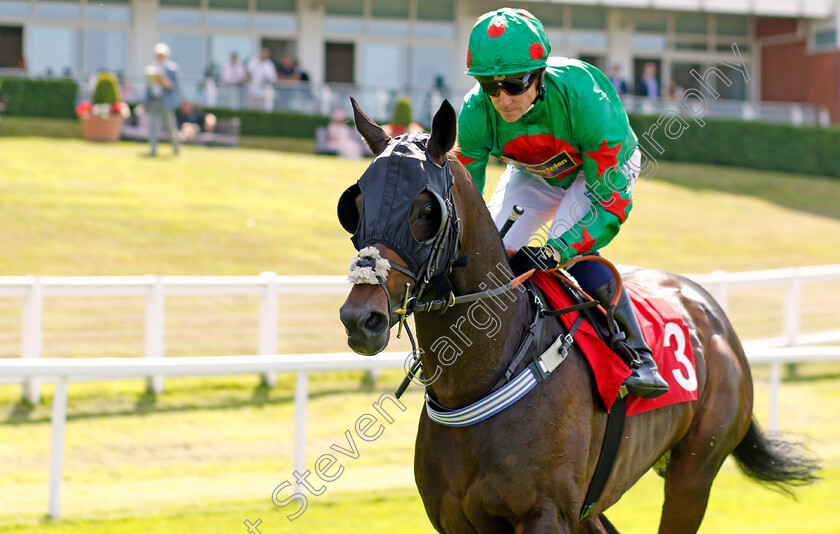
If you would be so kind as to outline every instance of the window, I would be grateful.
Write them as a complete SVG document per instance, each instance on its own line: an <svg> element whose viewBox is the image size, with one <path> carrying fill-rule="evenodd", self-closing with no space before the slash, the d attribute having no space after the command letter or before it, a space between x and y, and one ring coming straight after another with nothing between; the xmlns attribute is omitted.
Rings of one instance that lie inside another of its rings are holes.
<svg viewBox="0 0 840 534"><path fill-rule="evenodd" d="M837 33L836 29L825 29L814 32L814 48L822 49L833 48L837 48Z"/></svg>
<svg viewBox="0 0 840 534"><path fill-rule="evenodd" d="M719 35L744 37L749 36L749 22L748 17L735 15L717 15L717 34Z"/></svg>
<svg viewBox="0 0 840 534"><path fill-rule="evenodd" d="M248 4L248 0L208 0L207 25L213 27L247 28L249 25Z"/></svg>
<svg viewBox="0 0 840 534"><path fill-rule="evenodd" d="M605 14L605 9L595 7L573 6L571 13L571 25L573 28L588 29L603 29L606 27Z"/></svg>
<svg viewBox="0 0 840 534"><path fill-rule="evenodd" d="M206 37L201 35L169 34L163 33L160 39L170 47L170 59L178 64L182 88L186 85L185 80L189 83L189 78L198 79L202 78L209 62L208 51L208 42ZM153 58L152 51L149 51L150 63Z"/></svg>
<svg viewBox="0 0 840 534"><path fill-rule="evenodd" d="M643 33L665 33L667 30L667 19L665 13L652 13L644 13L644 17L639 13L638 18L635 22L635 31Z"/></svg>
<svg viewBox="0 0 840 534"><path fill-rule="evenodd" d="M665 35L647 34L634 34L631 39L631 46L633 50L644 51L664 51L667 47L667 39Z"/></svg>
<svg viewBox="0 0 840 534"><path fill-rule="evenodd" d="M554 5L533 5L527 8L528 10L542 22L545 28L551 27L555 27L559 28L563 26L563 10L562 6Z"/></svg>
<svg viewBox="0 0 840 534"><path fill-rule="evenodd" d="M691 13L692 14L677 14L675 17L675 30L677 34L696 34L705 36L708 32L708 15Z"/></svg>
<svg viewBox="0 0 840 534"><path fill-rule="evenodd" d="M417 46L412 51L412 87L416 89L446 88L453 86L449 77L452 70L452 50L447 47L429 47Z"/></svg>
<svg viewBox="0 0 840 534"><path fill-rule="evenodd" d="M284 13L289 13L294 14L296 10L296 4L295 0L256 0L256 7L257 11Z"/></svg>
<svg viewBox="0 0 840 534"><path fill-rule="evenodd" d="M29 55L27 59L29 73L36 76L43 75L48 72L59 73L63 72L67 69L74 73L78 71L78 30L64 27L48 26L32 26L28 27L30 47Z"/></svg>
<svg viewBox="0 0 840 534"><path fill-rule="evenodd" d="M321 3L325 6L325 15L357 16L361 17L363 13L363 0L325 0Z"/></svg>
<svg viewBox="0 0 840 534"><path fill-rule="evenodd" d="M131 14L130 6L128 0L98 0L96 1L88 1L85 10L85 18L89 20L120 23L126 23L130 22Z"/></svg>
<svg viewBox="0 0 840 534"><path fill-rule="evenodd" d="M269 29L275 31L295 31L297 28L297 19L295 14L296 6L295 0L256 0L256 7L257 12L254 18L254 26L259 29Z"/></svg>
<svg viewBox="0 0 840 534"><path fill-rule="evenodd" d="M17 17L23 18L29 16L29 2L24 0L0 0L0 16Z"/></svg>
<svg viewBox="0 0 840 534"><path fill-rule="evenodd" d="M186 25L188 26L201 25L200 0L160 0L160 6L158 10L158 23L165 25Z"/></svg>
<svg viewBox="0 0 840 534"><path fill-rule="evenodd" d="M408 83L407 62L407 51L405 47L383 42L384 43L366 43L362 45L361 54L361 78L360 83L364 86L368 86L389 89L398 89L403 87Z"/></svg>
<svg viewBox="0 0 840 534"><path fill-rule="evenodd" d="M125 31L117 30L85 30L84 35L84 57L83 72L88 75L104 70L112 72L125 72L126 68L127 42L127 35Z"/></svg>
<svg viewBox="0 0 840 534"><path fill-rule="evenodd" d="M23 28L20 26L0 26L0 68L19 68L19 62L23 56Z"/></svg>
<svg viewBox="0 0 840 534"><path fill-rule="evenodd" d="M393 20L371 20L368 24L370 35L393 37L405 37L409 35L410 29L409 21Z"/></svg>
<svg viewBox="0 0 840 534"><path fill-rule="evenodd" d="M417 19L423 21L451 21L454 19L453 8L453 4L451 0L421 0L417 2Z"/></svg>
<svg viewBox="0 0 840 534"><path fill-rule="evenodd" d="M40 18L70 20L79 19L81 14L81 7L79 1L38 1L35 6L35 15Z"/></svg>
<svg viewBox="0 0 840 534"><path fill-rule="evenodd" d="M371 16L377 18L383 18L406 19L409 15L409 7L408 0L372 0L371 9Z"/></svg>
<svg viewBox="0 0 840 534"><path fill-rule="evenodd" d="M355 59L355 45L352 43L333 43L327 42L325 53L325 74L324 78L327 83L354 83Z"/></svg>
<svg viewBox="0 0 840 534"><path fill-rule="evenodd" d="M250 57L254 54L253 45L253 41L252 37L232 35L213 35L211 38L211 61L220 69L216 72L221 72L221 66L230 61L230 57L232 53L236 53L240 63L245 64Z"/></svg>

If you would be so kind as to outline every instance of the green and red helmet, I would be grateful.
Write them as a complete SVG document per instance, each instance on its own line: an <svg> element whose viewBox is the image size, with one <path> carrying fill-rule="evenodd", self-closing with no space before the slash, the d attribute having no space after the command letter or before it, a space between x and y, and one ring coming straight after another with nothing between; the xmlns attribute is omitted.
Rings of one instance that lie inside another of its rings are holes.
<svg viewBox="0 0 840 534"><path fill-rule="evenodd" d="M546 67L551 48L542 23L533 15L525 9L502 8L487 13L479 17L470 34L467 56L467 74L473 76L487 76L528 72Z"/></svg>

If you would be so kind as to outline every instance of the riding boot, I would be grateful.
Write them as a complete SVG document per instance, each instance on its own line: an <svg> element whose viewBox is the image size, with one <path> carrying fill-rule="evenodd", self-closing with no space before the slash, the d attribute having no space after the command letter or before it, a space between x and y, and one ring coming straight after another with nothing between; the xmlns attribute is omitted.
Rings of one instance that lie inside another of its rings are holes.
<svg viewBox="0 0 840 534"><path fill-rule="evenodd" d="M660 374L651 352L644 339L632 305L626 291L623 290L620 298L614 309L609 309L610 303L615 292L615 279L593 290L592 296L598 299L608 311L607 323L612 337L610 341L613 349L626 360L633 373L624 381L628 394L650 399L659 397L668 391L669 387L667 383Z"/></svg>

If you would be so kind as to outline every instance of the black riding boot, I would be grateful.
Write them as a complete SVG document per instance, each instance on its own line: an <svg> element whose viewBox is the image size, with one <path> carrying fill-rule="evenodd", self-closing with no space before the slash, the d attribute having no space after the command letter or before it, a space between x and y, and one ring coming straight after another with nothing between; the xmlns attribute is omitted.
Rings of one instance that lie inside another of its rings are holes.
<svg viewBox="0 0 840 534"><path fill-rule="evenodd" d="M649 399L659 397L668 391L669 386L659 373L658 369L651 352L644 339L632 305L626 291L622 291L622 295L612 313L613 317L608 316L607 323L613 337L611 341L612 347L630 366L632 373L624 382L629 394ZM612 280L592 291L592 296L598 299L609 312L609 306L615 292L616 282Z"/></svg>

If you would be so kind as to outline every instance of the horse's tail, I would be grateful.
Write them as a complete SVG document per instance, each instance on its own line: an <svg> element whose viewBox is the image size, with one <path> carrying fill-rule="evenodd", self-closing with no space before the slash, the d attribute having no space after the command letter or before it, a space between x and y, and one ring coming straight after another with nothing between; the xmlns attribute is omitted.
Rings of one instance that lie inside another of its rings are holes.
<svg viewBox="0 0 840 534"><path fill-rule="evenodd" d="M792 487L807 485L819 480L817 472L820 468L819 459L809 451L799 442L785 440L764 434L753 419L744 438L734 450L733 455L739 468L749 477L777 491L793 496Z"/></svg>

